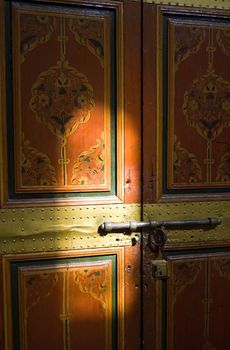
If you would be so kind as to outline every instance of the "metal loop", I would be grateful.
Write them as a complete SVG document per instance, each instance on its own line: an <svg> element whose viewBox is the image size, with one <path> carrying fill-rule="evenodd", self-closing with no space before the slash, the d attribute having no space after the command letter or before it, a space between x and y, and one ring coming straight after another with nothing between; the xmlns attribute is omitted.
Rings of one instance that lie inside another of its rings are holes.
<svg viewBox="0 0 230 350"><path fill-rule="evenodd" d="M163 226L156 228L149 233L148 238L149 245L150 247L153 251L160 250L162 251L164 248L165 244L167 240L167 234Z"/></svg>

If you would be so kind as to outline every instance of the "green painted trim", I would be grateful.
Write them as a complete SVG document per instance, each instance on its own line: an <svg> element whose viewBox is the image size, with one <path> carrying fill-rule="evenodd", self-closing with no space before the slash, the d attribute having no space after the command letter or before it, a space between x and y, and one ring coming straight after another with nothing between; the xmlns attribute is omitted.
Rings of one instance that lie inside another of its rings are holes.
<svg viewBox="0 0 230 350"><path fill-rule="evenodd" d="M168 70L168 24L170 19L193 20L200 21L200 23L205 22L209 19L213 21L214 18L208 15L208 13L197 15L192 13L188 15L183 13L173 14L167 14L163 15L163 53L162 58L163 62L162 69L163 82L162 93L162 102L163 106L162 117L162 157L162 191L163 195L170 195L201 194L207 194L230 193L230 187L214 188L200 188L202 189L195 188L169 189L167 186L167 173L168 167L167 156L168 136L167 138L168 122L168 96L169 92L168 79L169 75ZM215 17L215 24L227 24L230 22L225 18Z"/></svg>
<svg viewBox="0 0 230 350"><path fill-rule="evenodd" d="M112 261L112 350L116 350L117 348L117 288L117 259L116 254L113 255L91 256L75 258L71 258L39 260L35 260L15 262L10 262L11 295L12 309L13 331L13 340L12 338L13 346L13 350L20 350L20 345L19 310L19 305L18 274L18 269L24 267L49 266L60 265L58 264L69 266L67 265L82 262L96 262L108 260Z"/></svg>

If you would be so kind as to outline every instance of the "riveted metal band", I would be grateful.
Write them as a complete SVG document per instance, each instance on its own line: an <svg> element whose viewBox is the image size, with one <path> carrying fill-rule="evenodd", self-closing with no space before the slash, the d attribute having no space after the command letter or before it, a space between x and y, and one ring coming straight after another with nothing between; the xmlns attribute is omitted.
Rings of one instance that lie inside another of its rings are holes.
<svg viewBox="0 0 230 350"><path fill-rule="evenodd" d="M138 240L138 233L130 236L124 236L119 234L102 237L98 232L98 228L101 223L105 221L111 221L115 222L135 220L140 220L140 216L141 208L139 204L131 205L115 205L71 207L28 208L21 209L4 209L0 210L0 254L46 251L66 250L73 249L99 248L117 246L132 245L134 238Z"/></svg>
<svg viewBox="0 0 230 350"><path fill-rule="evenodd" d="M230 1L228 0L182 0L177 1L159 0L143 0L144 3L151 3L163 5L171 5L182 6L201 7L205 8L222 9L230 9Z"/></svg>
<svg viewBox="0 0 230 350"><path fill-rule="evenodd" d="M175 220L198 219L204 217L218 217L222 219L222 223L214 228L209 229L211 230L195 229L184 230L182 229L168 231L168 244L187 243L207 242L224 241L230 241L230 201L211 201L209 202L194 202L170 203L152 204L144 205L144 215L143 219L147 221L152 219L159 220Z"/></svg>
<svg viewBox="0 0 230 350"><path fill-rule="evenodd" d="M133 244L133 239L139 240L139 233L133 233L132 235L110 234L102 237L98 232L98 228L104 221L115 222L139 221L141 217L141 206L138 204L129 205L112 205L80 207L31 208L19 209L4 209L0 210L0 254L5 254L47 251L53 251L79 249L98 248L129 245ZM222 223L213 229L208 230L198 229L181 230L169 229L167 244L191 243L223 241L230 241L230 201L211 201L209 202L194 202L164 203L146 204L143 208L143 220L175 220L198 219L202 217L218 217L222 219Z"/></svg>

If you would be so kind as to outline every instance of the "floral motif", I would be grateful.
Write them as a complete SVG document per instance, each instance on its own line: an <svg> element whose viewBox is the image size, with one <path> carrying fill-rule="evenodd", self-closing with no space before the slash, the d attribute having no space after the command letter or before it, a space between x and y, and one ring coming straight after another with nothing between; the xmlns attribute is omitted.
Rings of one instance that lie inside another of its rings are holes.
<svg viewBox="0 0 230 350"><path fill-rule="evenodd" d="M224 127L230 126L230 83L224 80L211 70L198 79L193 81L192 87L184 93L184 102L182 109L187 121L188 125L196 129L199 134L207 141L213 141L220 135Z"/></svg>
<svg viewBox="0 0 230 350"><path fill-rule="evenodd" d="M105 146L103 136L101 140L98 139L96 144L92 146L89 150L84 151L78 156L73 169L73 175L71 181L73 183L82 184L80 185L103 183L104 181L104 170L105 166L104 155Z"/></svg>
<svg viewBox="0 0 230 350"><path fill-rule="evenodd" d="M24 139L23 134L22 136L21 161L21 165L22 185L27 186L55 186L57 182L56 180L55 169L51 164L49 157L45 154L39 151L35 148L31 146L29 141Z"/></svg>
<svg viewBox="0 0 230 350"><path fill-rule="evenodd" d="M177 69L180 63L186 59L191 55L197 52L200 48L205 38L205 30L199 27L184 27L183 25L183 31L181 30L181 26L175 26L175 49L174 56L175 68Z"/></svg>
<svg viewBox="0 0 230 350"><path fill-rule="evenodd" d="M220 29L217 31L216 38L217 42L221 48L224 53L228 56L230 56L230 30L228 29Z"/></svg>
<svg viewBox="0 0 230 350"><path fill-rule="evenodd" d="M194 283L198 276L201 270L201 262L199 261L179 261L174 264L173 273L173 279L174 295L174 299L175 301L177 295L186 288L187 285L192 284Z"/></svg>
<svg viewBox="0 0 230 350"><path fill-rule="evenodd" d="M220 164L218 167L217 172L217 181L219 181L223 183L229 183L230 181L230 151L223 155L221 159Z"/></svg>
<svg viewBox="0 0 230 350"><path fill-rule="evenodd" d="M189 152L186 148L182 147L180 142L178 142L175 136L174 150L173 167L173 177L175 182L180 182L188 184L192 184L201 181L202 176L201 173L201 168L195 155Z"/></svg>
<svg viewBox="0 0 230 350"><path fill-rule="evenodd" d="M230 259L226 258L221 258L219 259L215 259L214 263L214 267L221 277L224 277L230 279Z"/></svg>
<svg viewBox="0 0 230 350"><path fill-rule="evenodd" d="M25 278L25 300L27 308L26 309L26 318L27 318L30 310L39 303L42 298L46 298L50 296L53 292L54 288L58 281L58 274L54 272L43 272L42 274L40 270L38 273L36 273L28 274Z"/></svg>
<svg viewBox="0 0 230 350"><path fill-rule="evenodd" d="M104 26L103 22L97 19L89 18L84 17L77 17L73 19L70 19L69 24L69 28L73 33L75 38L81 45L85 45L94 55L98 57L103 67L104 53Z"/></svg>
<svg viewBox="0 0 230 350"><path fill-rule="evenodd" d="M74 280L75 282L83 293L88 293L101 302L104 309L106 306L106 295L108 292L108 287L106 283L106 272L104 267L95 269L85 267L80 270L75 272L74 276Z"/></svg>
<svg viewBox="0 0 230 350"><path fill-rule="evenodd" d="M26 54L31 51L39 45L48 42L54 30L55 24L55 19L48 16L44 15L21 14L20 19L20 43L21 63L23 63L25 59Z"/></svg>
<svg viewBox="0 0 230 350"><path fill-rule="evenodd" d="M56 66L50 68L46 71L41 73L32 88L32 97L30 101L30 106L33 112L35 112L37 119L51 130L51 132L61 138L67 137L74 132L81 123L85 123L90 119L90 114L95 104L93 98L93 90L86 77L75 69L69 65L67 61L58 61Z"/></svg>

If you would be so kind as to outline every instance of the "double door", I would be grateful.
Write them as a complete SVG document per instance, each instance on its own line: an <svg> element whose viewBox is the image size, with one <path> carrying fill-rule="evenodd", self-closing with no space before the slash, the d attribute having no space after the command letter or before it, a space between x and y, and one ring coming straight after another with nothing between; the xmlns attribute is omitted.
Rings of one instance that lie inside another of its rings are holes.
<svg viewBox="0 0 230 350"><path fill-rule="evenodd" d="M192 7L189 2L179 6L135 1L2 1L1 6L1 68L2 160L1 263L2 271L0 348L6 350L69 349L127 350L132 349L157 350L206 349L227 350L230 339L228 329L230 324L228 295L230 288L229 215L229 161L230 75L228 67L230 52L228 5L221 3L222 9Z"/></svg>

